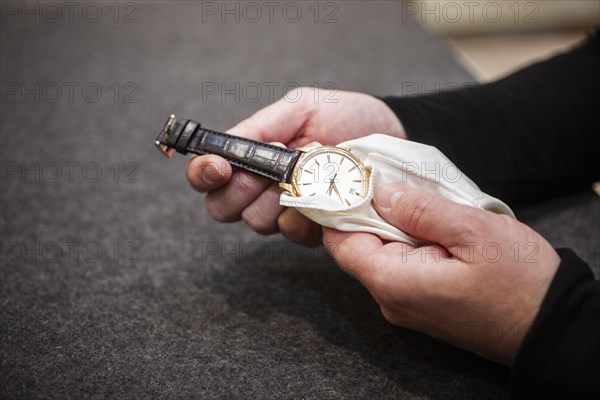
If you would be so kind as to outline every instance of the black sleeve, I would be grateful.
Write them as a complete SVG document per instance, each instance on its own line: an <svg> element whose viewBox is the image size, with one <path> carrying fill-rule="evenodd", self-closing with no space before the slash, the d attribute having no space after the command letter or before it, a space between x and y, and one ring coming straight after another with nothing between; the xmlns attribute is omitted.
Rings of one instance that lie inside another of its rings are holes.
<svg viewBox="0 0 600 400"><path fill-rule="evenodd" d="M600 179L600 108L600 30L596 30L584 44L567 53L533 65L496 82L464 88L450 92L414 97L388 97L383 99L398 116L410 139L437 146L485 191L514 205L530 202L552 195L583 188ZM569 249L559 250L561 264L551 284L540 309L519 350L511 375L511 394L516 398L554 398L564 393L570 398L584 398L591 393L597 393L600 382L600 283L595 281L590 268Z"/></svg>
<svg viewBox="0 0 600 400"><path fill-rule="evenodd" d="M463 88L454 91L414 97L387 97L383 99L400 119L410 139L436 146L485 191L513 205L526 203L552 195L587 187L594 181L600 180L600 158L598 152L600 143L600 29L582 45L567 53L533 65L496 82Z"/></svg>
<svg viewBox="0 0 600 400"><path fill-rule="evenodd" d="M551 284L536 318L524 339L514 364L511 377L511 394L516 398L556 398L562 395L572 398L585 398L591 393L597 393L600 382L600 282L596 281L589 267L569 249L558 249L562 260L558 270Z"/></svg>

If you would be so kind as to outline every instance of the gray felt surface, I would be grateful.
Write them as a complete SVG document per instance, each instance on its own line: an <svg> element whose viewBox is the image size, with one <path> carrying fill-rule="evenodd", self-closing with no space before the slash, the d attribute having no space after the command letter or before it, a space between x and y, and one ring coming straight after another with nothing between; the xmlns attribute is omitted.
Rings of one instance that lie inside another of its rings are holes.
<svg viewBox="0 0 600 400"><path fill-rule="evenodd" d="M316 24L313 2L295 2L303 13L297 23L291 8L284 19L280 2L270 23L267 9L257 23L251 9L240 9L240 23L230 15L225 23L198 2L122 2L117 15L111 1L83 10L83 3L69 16L64 5L58 21L54 9L39 9L38 16L3 13L1 32L1 158L2 162L0 304L0 397L4 399L31 398L79 399L84 398L415 398L423 399L505 398L508 369L415 332L388 325L364 288L341 272L322 249L308 250L293 246L279 236L259 237L240 224L215 224L202 210L203 197L189 189L183 173L184 158L163 159L152 146L153 137L169 112L198 119L214 129L226 129L281 95L284 84L328 85L380 95L422 91L473 80L454 62L446 45L403 16L400 2L349 2L326 8L322 3ZM598 269L599 199L589 192L519 211L520 215L557 245L569 245ZM238 81L241 97L209 95L206 88L234 88Z"/></svg>

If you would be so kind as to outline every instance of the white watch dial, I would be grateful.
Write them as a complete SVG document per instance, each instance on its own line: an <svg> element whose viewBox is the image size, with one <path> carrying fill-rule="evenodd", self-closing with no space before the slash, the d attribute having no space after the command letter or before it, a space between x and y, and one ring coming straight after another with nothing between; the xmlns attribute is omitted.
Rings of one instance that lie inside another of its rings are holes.
<svg viewBox="0 0 600 400"><path fill-rule="evenodd" d="M308 153L299 163L295 181L296 190L300 196L307 197L319 194L327 196L344 205L351 206L363 200L368 187L368 176L365 172L361 162L345 150L333 147L325 146Z"/></svg>

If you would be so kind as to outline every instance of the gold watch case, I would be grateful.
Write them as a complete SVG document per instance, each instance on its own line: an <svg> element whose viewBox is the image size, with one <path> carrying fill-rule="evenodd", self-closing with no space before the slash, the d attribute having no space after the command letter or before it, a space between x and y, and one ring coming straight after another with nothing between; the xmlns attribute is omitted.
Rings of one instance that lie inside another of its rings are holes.
<svg viewBox="0 0 600 400"><path fill-rule="evenodd" d="M298 198L301 194L301 191L299 187L300 183L299 181L302 169L303 169L308 161L322 154L331 155L336 155L350 160L357 168L359 170L363 180L363 188L359 195L360 197L364 198L368 191L371 174L370 168L366 167L360 159L354 155L348 147L336 146L318 146L307 150L299 149L305 152L300 157L295 166L289 183L280 183L280 187L285 190L291 195Z"/></svg>

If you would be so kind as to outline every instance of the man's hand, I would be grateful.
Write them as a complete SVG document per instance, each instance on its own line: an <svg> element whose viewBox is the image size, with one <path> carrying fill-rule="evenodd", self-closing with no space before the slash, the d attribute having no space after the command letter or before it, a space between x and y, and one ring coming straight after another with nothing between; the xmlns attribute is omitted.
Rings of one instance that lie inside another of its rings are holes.
<svg viewBox="0 0 600 400"><path fill-rule="evenodd" d="M385 318L392 323L425 332L433 336L491 359L510 365L526 332L533 321L560 262L559 256L547 241L527 226L509 217L455 203L438 196L399 184L390 184L377 189L373 203L378 213L388 222L414 236L433 243L417 248L399 242L385 243L373 234L343 232L325 228L323 241L341 267L364 285L379 304Z"/></svg>
<svg viewBox="0 0 600 400"><path fill-rule="evenodd" d="M282 143L291 149L314 142L332 145L373 133L382 133L405 138L404 129L396 116L382 101L366 94L305 88L299 88L275 103L261 110L227 132L259 141ZM285 208L279 205L280 190L277 184L249 173L233 169L223 158L211 155L190 158L186 167L187 177L192 187L201 192L207 192L205 203L208 213L217 221L230 222L242 219L255 231L262 234L271 234L279 231L292 242L314 247L321 243L321 227L300 214L297 210ZM287 99L300 99L293 102Z"/></svg>

